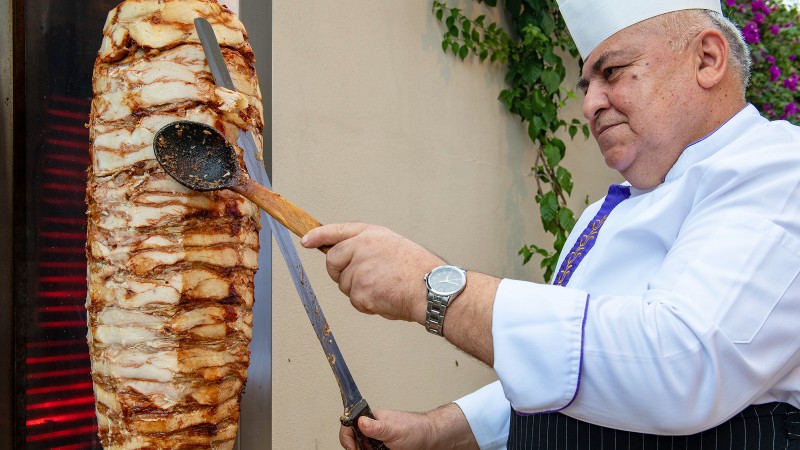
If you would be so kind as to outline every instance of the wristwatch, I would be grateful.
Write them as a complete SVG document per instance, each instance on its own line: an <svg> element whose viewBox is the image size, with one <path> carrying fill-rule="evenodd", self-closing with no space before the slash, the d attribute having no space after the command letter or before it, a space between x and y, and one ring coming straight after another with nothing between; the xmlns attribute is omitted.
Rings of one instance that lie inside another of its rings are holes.
<svg viewBox="0 0 800 450"><path fill-rule="evenodd" d="M442 265L434 269L424 277L427 289L427 307L425 324L426 328L430 333L443 336L443 324L446 310L450 303L464 290L466 283L466 270L452 265Z"/></svg>

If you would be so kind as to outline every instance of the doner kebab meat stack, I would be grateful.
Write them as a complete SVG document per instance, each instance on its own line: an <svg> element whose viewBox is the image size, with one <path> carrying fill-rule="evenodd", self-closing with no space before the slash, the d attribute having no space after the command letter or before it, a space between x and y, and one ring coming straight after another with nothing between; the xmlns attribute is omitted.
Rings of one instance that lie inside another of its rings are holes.
<svg viewBox="0 0 800 450"><path fill-rule="evenodd" d="M239 415L239 404L247 377L252 326L254 275L257 268L259 209L243 197L227 190L202 193L189 190L172 179L157 163L152 146L154 133L175 120L191 120L214 126L234 144L240 131L251 127L260 147L263 122L261 95L254 67L254 56L242 24L233 13L211 0L127 0L110 11L103 30L103 39L93 71L93 96L90 120L90 163L87 188L88 336L100 442L107 449L233 449ZM205 17L213 26L238 92L216 87L193 25L195 17Z"/></svg>

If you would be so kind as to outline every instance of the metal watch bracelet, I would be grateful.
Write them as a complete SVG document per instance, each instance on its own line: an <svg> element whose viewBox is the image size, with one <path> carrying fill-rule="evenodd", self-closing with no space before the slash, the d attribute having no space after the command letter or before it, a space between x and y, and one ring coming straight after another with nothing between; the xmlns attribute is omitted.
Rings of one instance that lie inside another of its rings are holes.
<svg viewBox="0 0 800 450"><path fill-rule="evenodd" d="M443 324L445 316L445 312L449 303L451 296L441 296L429 291L427 295L428 301L426 312L426 318L425 322L426 330L431 333L439 336L443 336Z"/></svg>

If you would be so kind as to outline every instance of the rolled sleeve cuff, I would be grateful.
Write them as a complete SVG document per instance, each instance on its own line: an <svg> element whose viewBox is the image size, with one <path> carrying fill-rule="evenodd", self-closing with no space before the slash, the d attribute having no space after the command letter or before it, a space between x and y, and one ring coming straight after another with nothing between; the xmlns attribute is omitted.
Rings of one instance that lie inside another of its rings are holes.
<svg viewBox="0 0 800 450"><path fill-rule="evenodd" d="M506 397L515 411L529 414L534 413L556 411L566 408L576 397L579 387L582 363L584 331L589 295L584 291L571 288L505 279L499 285L493 309L494 370L497 374Z"/></svg>
<svg viewBox="0 0 800 450"><path fill-rule="evenodd" d="M497 381L455 401L464 414L481 450L497 450L506 448L510 419L510 408L509 403L504 394L501 384Z"/></svg>

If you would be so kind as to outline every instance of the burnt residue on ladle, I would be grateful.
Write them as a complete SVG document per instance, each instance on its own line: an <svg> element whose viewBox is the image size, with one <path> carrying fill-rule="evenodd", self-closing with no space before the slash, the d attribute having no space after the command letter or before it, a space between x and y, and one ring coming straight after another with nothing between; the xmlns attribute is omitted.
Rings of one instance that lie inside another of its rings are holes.
<svg viewBox="0 0 800 450"><path fill-rule="evenodd" d="M234 148L221 133L212 127L198 122L188 121L176 121L161 128L154 136L154 152L157 159L167 173L188 188L199 191L209 191L233 187L237 184L240 170Z"/></svg>
<svg viewBox="0 0 800 450"><path fill-rule="evenodd" d="M199 191L230 189L244 196L257 205L295 234L302 237L312 229L320 226L320 222L298 207L271 190L259 184L249 176L245 176L233 147L222 134L212 127L200 123L188 121L179 121L166 125L155 134L153 145L156 158L167 173L184 186ZM329 247L320 247L321 251L326 252Z"/></svg>

